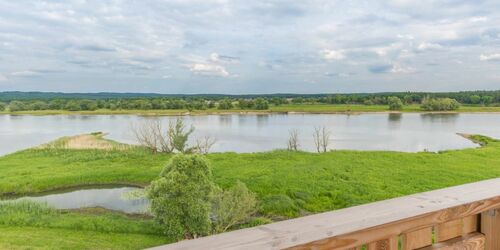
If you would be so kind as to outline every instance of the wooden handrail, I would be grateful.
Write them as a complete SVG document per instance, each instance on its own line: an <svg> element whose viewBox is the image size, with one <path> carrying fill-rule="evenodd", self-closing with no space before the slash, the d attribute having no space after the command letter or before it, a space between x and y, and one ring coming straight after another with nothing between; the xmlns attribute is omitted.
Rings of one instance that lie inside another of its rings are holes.
<svg viewBox="0 0 500 250"><path fill-rule="evenodd" d="M359 249L364 246L368 249L387 249L396 250L400 248L405 250L420 249L475 249L500 250L500 178L489 180L391 199L334 211L307 216L303 217L225 233L192 240L187 240L154 248L158 250L187 249ZM452 248L458 245L467 247L461 248Z"/></svg>

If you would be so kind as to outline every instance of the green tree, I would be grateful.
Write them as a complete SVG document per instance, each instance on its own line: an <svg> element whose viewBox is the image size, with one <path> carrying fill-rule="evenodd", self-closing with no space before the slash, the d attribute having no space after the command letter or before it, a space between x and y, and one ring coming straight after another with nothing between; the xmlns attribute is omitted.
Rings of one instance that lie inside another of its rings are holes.
<svg viewBox="0 0 500 250"><path fill-rule="evenodd" d="M473 95L469 97L470 103L473 104L479 104L481 101L481 97L478 95Z"/></svg>
<svg viewBox="0 0 500 250"><path fill-rule="evenodd" d="M171 122L169 125L168 136L171 144L171 148L176 150L179 152L183 153L191 151L193 149L188 147L188 142L189 136L193 133L195 128L192 126L188 129L184 123L183 119L177 119L175 123Z"/></svg>
<svg viewBox="0 0 500 250"><path fill-rule="evenodd" d="M150 208L152 213L159 224L163 226L166 234L176 239L189 238L194 238L209 234L211 227L210 215L212 194L214 189L213 179L210 167L206 160L202 156L196 155L175 155L162 172L159 179L153 181L147 189L147 196L151 202Z"/></svg>
<svg viewBox="0 0 500 250"><path fill-rule="evenodd" d="M6 109L7 105L5 103L1 102L0 103L0 111L4 111Z"/></svg>
<svg viewBox="0 0 500 250"><path fill-rule="evenodd" d="M218 109L224 110L228 110L233 108L232 100L228 98L226 98L224 99L220 101L219 101L218 105Z"/></svg>
<svg viewBox="0 0 500 250"><path fill-rule="evenodd" d="M9 104L9 110L12 112L14 112L26 110L27 107L26 106L23 102L17 101L11 101Z"/></svg>
<svg viewBox="0 0 500 250"><path fill-rule="evenodd" d="M388 97L387 101L389 106L389 109L392 110L401 110L403 107L403 103L400 98L393 96L389 97Z"/></svg>
<svg viewBox="0 0 500 250"><path fill-rule="evenodd" d="M267 100L263 98L258 98L256 99L255 100L255 109L260 110L265 110L269 108L269 104Z"/></svg>
<svg viewBox="0 0 500 250"><path fill-rule="evenodd" d="M32 110L44 110L48 109L48 107L47 103L46 103L42 101L36 101L34 102L30 105Z"/></svg>
<svg viewBox="0 0 500 250"><path fill-rule="evenodd" d="M481 100L484 105L488 105L492 103L493 101L493 97L491 96L482 96Z"/></svg>
<svg viewBox="0 0 500 250"><path fill-rule="evenodd" d="M80 103L78 101L74 100L71 100L67 102L64 108L66 110L73 111L77 111L81 110Z"/></svg>

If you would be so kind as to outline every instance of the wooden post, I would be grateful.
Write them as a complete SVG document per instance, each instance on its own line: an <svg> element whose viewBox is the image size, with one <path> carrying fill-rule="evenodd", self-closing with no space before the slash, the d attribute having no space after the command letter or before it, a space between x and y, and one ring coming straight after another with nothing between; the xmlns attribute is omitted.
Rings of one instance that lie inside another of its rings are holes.
<svg viewBox="0 0 500 250"><path fill-rule="evenodd" d="M485 245L485 250L496 250L500 249L500 209L492 210L494 209L481 213L481 231L485 236L486 240Z"/></svg>

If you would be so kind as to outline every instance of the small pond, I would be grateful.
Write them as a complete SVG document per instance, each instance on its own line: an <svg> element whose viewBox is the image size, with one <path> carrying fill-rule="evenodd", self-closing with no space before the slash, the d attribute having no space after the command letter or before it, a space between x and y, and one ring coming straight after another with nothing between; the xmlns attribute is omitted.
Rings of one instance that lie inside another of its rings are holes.
<svg viewBox="0 0 500 250"><path fill-rule="evenodd" d="M108 187L106 188L100 187L75 190L66 190L55 192L45 193L8 200L9 201L30 200L40 202L45 202L51 206L60 209L73 209L95 207L101 207L107 209L129 213L146 213L149 202L146 198L132 198L131 193L141 189L134 187Z"/></svg>

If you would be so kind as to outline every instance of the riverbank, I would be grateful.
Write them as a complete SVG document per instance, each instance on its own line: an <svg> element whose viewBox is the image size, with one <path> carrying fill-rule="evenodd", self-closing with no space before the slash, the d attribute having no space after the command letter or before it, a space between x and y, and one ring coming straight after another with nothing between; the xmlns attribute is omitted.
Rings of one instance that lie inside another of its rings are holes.
<svg viewBox="0 0 500 250"><path fill-rule="evenodd" d="M93 111L78 111L56 110L21 111L15 112L1 111L0 114L23 115L133 115L156 116L172 116L195 115L254 114L287 114L291 113L310 114L351 114L374 113L500 113L500 106L461 106L458 110L452 111L429 112L421 109L419 105L405 105L402 110L394 111L389 110L388 106L384 105L349 105L345 104L339 105L313 104L289 104L291 105L272 106L266 110L252 110L242 109L220 110L216 109L200 110L189 110L185 109L173 110L116 110L100 109Z"/></svg>
<svg viewBox="0 0 500 250"><path fill-rule="evenodd" d="M278 220L347 207L390 198L492 178L500 176L500 141L480 136L474 136L470 138L483 145L479 148L445 151L437 153L426 152L410 153L383 151L363 151L341 150L324 153L291 152L280 150L258 153L213 153L207 155L217 184L225 188L232 186L238 180L244 182L259 198L259 215L274 220ZM0 195L22 195L57 189L95 184L130 184L145 186L158 175L170 158L170 154L154 154L140 147L131 147L124 150L53 148L37 148L20 151L0 158ZM77 242L82 242L94 231L88 230L80 234L72 229L45 229L43 224L37 229L48 234L54 230L70 230L67 237L75 237ZM16 225L0 227L0 233L11 234L19 229ZM0 238L0 247L10 241L18 241L15 237L11 239ZM115 240L114 235L110 235L107 241L103 239L103 247L110 242ZM103 236L102 232L95 232Z"/></svg>

